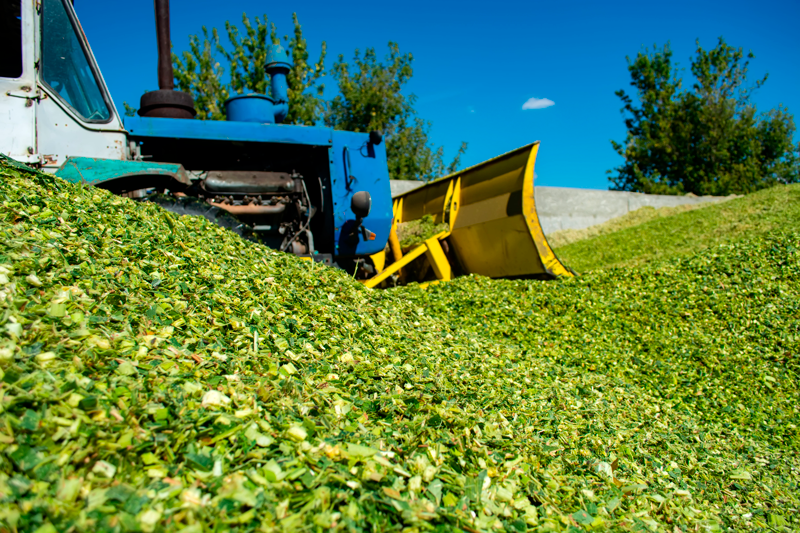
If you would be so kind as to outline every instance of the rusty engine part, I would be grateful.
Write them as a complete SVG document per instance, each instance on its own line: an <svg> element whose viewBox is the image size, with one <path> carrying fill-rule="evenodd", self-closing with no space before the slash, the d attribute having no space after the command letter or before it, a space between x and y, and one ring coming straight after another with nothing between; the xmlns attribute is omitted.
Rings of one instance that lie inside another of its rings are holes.
<svg viewBox="0 0 800 533"><path fill-rule="evenodd" d="M241 171L209 171L205 179L203 186L207 191L220 194L240 193L245 194L281 193L296 192L295 181L296 177L291 174L283 172Z"/></svg>
<svg viewBox="0 0 800 533"><path fill-rule="evenodd" d="M313 238L309 230L310 222L316 211L312 205L306 189L303 176L295 172L245 171L226 171L217 170L207 172L201 183L203 194L208 199L210 204L224 210L245 222L263 237L273 236L281 240L279 249L297 254L308 254L314 252Z"/></svg>

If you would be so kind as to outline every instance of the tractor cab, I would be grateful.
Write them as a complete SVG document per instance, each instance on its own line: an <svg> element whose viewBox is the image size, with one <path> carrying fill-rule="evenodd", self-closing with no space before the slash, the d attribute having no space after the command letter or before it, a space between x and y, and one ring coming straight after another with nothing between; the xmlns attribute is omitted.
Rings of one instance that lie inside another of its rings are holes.
<svg viewBox="0 0 800 533"><path fill-rule="evenodd" d="M127 159L129 147L123 126L71 4L65 0L43 0L37 3L18 0L4 0L0 9L0 39L4 51L0 58L0 151L19 161L39 167L48 172L55 172L69 157L82 156L110 159Z"/></svg>
<svg viewBox="0 0 800 533"><path fill-rule="evenodd" d="M268 71L272 81L270 94L237 94L226 103L227 121L196 120L191 96L174 89L170 50L168 0L156 0L156 21L159 49L159 90L144 94L138 116L120 119L70 0L5 0L0 8L0 39L5 48L0 63L0 152L71 181L90 184L132 197L154 192L173 196L186 214L188 202L199 207L195 212L217 222L220 210L237 221L249 237L277 249L331 263L350 264L353 259L383 251L391 228L392 208L385 149L379 135L282 124L289 108L286 79L292 60L280 45L270 45ZM364 197L369 198L367 212L363 212Z"/></svg>

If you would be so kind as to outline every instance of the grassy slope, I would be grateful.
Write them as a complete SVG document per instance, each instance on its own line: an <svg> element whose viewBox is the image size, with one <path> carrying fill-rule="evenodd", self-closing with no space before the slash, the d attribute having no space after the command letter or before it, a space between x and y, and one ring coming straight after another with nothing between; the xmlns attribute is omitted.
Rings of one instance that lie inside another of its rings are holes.
<svg viewBox="0 0 800 533"><path fill-rule="evenodd" d="M722 203L650 221L643 224L560 247L556 251L559 258L566 264L580 272L615 266L644 264L658 259L693 253L712 246L746 237L759 237L767 232L785 227L796 226L800 223L800 184L772 188Z"/></svg>
<svg viewBox="0 0 800 533"><path fill-rule="evenodd" d="M0 521L20 530L97 531L308 530L379 531L451 530L504 531L589 529L608 530L797 527L798 489L798 234L775 234L644 268L610 270L562 283L466 278L425 291L410 287L385 292L365 290L344 274L259 248L197 218L177 218L159 209L41 176L0 169L0 394ZM746 270L752 260L766 268Z"/></svg>

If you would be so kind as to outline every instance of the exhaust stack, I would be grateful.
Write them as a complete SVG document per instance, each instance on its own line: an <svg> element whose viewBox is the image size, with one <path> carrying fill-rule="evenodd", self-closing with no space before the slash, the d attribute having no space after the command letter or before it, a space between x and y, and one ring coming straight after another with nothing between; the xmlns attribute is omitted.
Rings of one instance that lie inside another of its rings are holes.
<svg viewBox="0 0 800 533"><path fill-rule="evenodd" d="M139 115L145 117L179 118L192 119L196 114L192 96L186 93L174 89L174 74L172 65L169 12L169 0L155 0L156 29L158 48L158 74L159 90L146 93L140 99Z"/></svg>

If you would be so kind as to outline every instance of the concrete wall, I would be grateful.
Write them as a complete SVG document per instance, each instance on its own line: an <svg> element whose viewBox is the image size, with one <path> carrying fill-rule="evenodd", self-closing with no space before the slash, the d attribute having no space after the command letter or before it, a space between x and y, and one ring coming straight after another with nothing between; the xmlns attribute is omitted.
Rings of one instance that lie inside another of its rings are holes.
<svg viewBox="0 0 800 533"><path fill-rule="evenodd" d="M541 225L545 234L566 229L583 229L626 214L646 206L657 208L708 202L717 202L727 199L726 197L653 195L629 192L541 186L535 188L535 198L537 211Z"/></svg>
<svg viewBox="0 0 800 533"><path fill-rule="evenodd" d="M390 180L391 193L393 198L408 191L422 186L424 182L413 180Z"/></svg>
<svg viewBox="0 0 800 533"><path fill-rule="evenodd" d="M583 229L626 214L642 207L649 206L656 208L707 202L719 202L728 197L651 195L640 193L560 187L536 186L535 191L536 208L544 234L566 229ZM391 180L391 188L393 197L421 186L423 182L402 180Z"/></svg>

